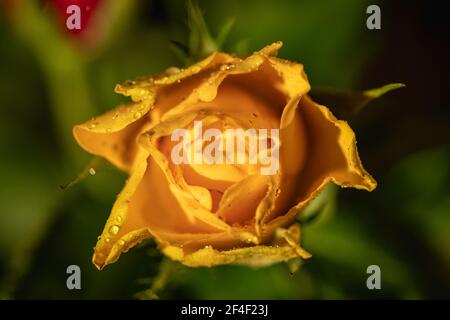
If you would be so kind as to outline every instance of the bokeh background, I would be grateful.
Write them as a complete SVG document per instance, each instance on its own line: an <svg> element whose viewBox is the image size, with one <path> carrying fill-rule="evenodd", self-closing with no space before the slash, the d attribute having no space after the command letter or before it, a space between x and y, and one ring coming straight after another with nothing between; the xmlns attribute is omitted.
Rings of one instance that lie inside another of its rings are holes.
<svg viewBox="0 0 450 320"><path fill-rule="evenodd" d="M63 1L1 0L0 20L0 299L118 299L151 298L156 293L160 298L237 299L355 299L363 298L410 299L450 298L450 97L448 93L450 68L450 24L443 6L431 1L297 0L199 1L213 35L232 17L236 22L223 48L229 52L250 53L277 39L283 41L282 57L303 63L312 85L358 90L372 88L393 82L406 82L407 88L395 91L372 103L349 122L357 133L360 154L365 166L380 183L373 193L350 190L331 191L332 195L320 214L303 225L303 246L314 255L292 276L284 263L261 269L231 266L191 269L163 261L151 240L125 254L118 262L99 272L91 263L92 249L108 215L114 199L126 179L125 175L109 166L100 168L95 175L67 190L61 190L60 185L70 181L90 159L75 143L71 135L72 126L127 100L112 91L116 83L142 75L161 72L171 65L181 65L169 47L169 40L184 41L187 35L185 2L176 0L126 1L64 1L89 5L81 32L71 33L65 29L65 14L60 6ZM80 265L82 272L82 291L66 289L66 267L72 264ZM382 13L382 30L366 29L366 7L378 3ZM373 264L381 267L382 290L366 289L366 267Z"/></svg>

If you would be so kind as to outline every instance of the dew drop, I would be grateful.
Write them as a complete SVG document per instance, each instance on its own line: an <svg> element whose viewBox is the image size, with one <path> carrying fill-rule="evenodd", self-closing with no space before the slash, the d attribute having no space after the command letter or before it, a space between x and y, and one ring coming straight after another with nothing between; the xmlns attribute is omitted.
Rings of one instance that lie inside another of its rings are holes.
<svg viewBox="0 0 450 320"><path fill-rule="evenodd" d="M166 68L165 73L169 75L173 75L179 73L181 70L179 68L175 67L171 67L167 69Z"/></svg>
<svg viewBox="0 0 450 320"><path fill-rule="evenodd" d="M277 190L276 188L275 195L277 197L280 195L281 191L282 190L278 188Z"/></svg>
<svg viewBox="0 0 450 320"><path fill-rule="evenodd" d="M138 111L139 112L135 112L134 117L134 119L139 119L142 115L142 113Z"/></svg>
<svg viewBox="0 0 450 320"><path fill-rule="evenodd" d="M233 64L224 64L226 65L222 65L220 69L223 71L227 71L235 68L235 65Z"/></svg>
<svg viewBox="0 0 450 320"><path fill-rule="evenodd" d="M105 241L107 243L108 243L112 240L110 238L106 238Z"/></svg>
<svg viewBox="0 0 450 320"><path fill-rule="evenodd" d="M90 168L89 170L89 174L92 176L93 176L97 173L96 172L94 168Z"/></svg>
<svg viewBox="0 0 450 320"><path fill-rule="evenodd" d="M100 236L98 236L97 239L99 241L103 238Z"/></svg>
<svg viewBox="0 0 450 320"><path fill-rule="evenodd" d="M121 246L124 246L125 245L125 241L123 240L119 240L118 244Z"/></svg>
<svg viewBox="0 0 450 320"><path fill-rule="evenodd" d="M89 125L89 129L95 129L93 128L97 127L98 123L96 122L94 122Z"/></svg>
<svg viewBox="0 0 450 320"><path fill-rule="evenodd" d="M116 225L112 225L109 229L109 233L114 236L115 235L117 235L118 231L119 233L120 227Z"/></svg>
<svg viewBox="0 0 450 320"><path fill-rule="evenodd" d="M116 218L117 222L121 222L122 221L122 217L120 216L119 216Z"/></svg>

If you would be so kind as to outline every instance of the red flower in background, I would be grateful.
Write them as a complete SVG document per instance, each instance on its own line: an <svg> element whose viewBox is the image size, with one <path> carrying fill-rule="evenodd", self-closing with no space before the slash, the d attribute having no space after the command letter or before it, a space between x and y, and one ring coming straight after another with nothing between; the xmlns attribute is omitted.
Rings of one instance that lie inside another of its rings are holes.
<svg viewBox="0 0 450 320"><path fill-rule="evenodd" d="M102 41L105 39L114 17L114 6L117 2L100 0L0 0L0 14L4 14L8 22L23 19L22 10L26 7L34 9L26 11L38 15L37 19L45 19L49 18L55 20L55 28L72 40L78 45L85 47L95 48L101 46ZM76 22L76 28L68 28L74 25L74 14L77 15Z"/></svg>
<svg viewBox="0 0 450 320"><path fill-rule="evenodd" d="M67 33L73 36L79 36L84 33L88 32L89 28L90 28L94 25L92 17L96 15L94 13L98 8L101 0L47 0L52 6L56 11L61 24ZM67 28L66 23L67 19L71 16L72 12L71 11L67 12L68 7L72 5L77 5L80 9L80 29L71 29Z"/></svg>

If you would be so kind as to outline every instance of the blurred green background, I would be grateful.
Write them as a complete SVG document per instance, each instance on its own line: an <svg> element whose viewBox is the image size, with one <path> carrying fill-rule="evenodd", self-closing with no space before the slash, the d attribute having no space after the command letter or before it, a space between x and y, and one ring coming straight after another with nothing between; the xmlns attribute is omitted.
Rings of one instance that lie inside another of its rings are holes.
<svg viewBox="0 0 450 320"><path fill-rule="evenodd" d="M163 262L151 241L128 252L116 263L99 272L91 263L92 249L108 215L114 199L126 179L125 175L110 167L100 168L96 175L67 190L59 187L82 170L90 158L75 143L71 135L72 126L127 100L113 92L114 84L145 74L158 73L170 66L180 64L169 48L168 40L184 41L187 35L185 3L176 0L128 1L100 1L90 20L93 36L87 40L81 35L71 36L64 28L64 19L49 1L4 0L0 4L0 196L0 299L132 299L139 292L150 288L155 279L160 287L157 293L161 298L238 299L321 299L395 298L408 299L450 298L450 125L449 116L450 26L444 10L438 4L424 1L399 1L323 0L307 1L255 0L199 1L213 35L233 16L236 22L223 49L233 52L252 52L276 40L285 42L279 56L303 63L313 86L327 86L345 89L367 89L393 82L406 82L407 88L392 92L373 103L350 121L357 134L360 154L366 168L378 180L379 186L373 193L342 189L320 216L304 225L303 246L314 255L292 276L284 263L263 269L228 266L192 269ZM366 28L366 9L369 4L379 4L382 11L382 29L371 31ZM82 272L82 291L66 289L66 267L72 264L80 265ZM373 263L381 267L382 290L368 290L366 268ZM98 30L92 27L97 18L101 23Z"/></svg>

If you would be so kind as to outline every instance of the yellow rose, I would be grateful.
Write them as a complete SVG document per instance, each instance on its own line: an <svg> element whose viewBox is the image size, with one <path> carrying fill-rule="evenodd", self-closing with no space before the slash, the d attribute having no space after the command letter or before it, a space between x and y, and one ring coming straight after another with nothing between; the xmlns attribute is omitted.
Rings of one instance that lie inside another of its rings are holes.
<svg viewBox="0 0 450 320"><path fill-rule="evenodd" d="M265 265L298 257L305 259L311 255L300 247L300 228L295 222L297 214L329 183L372 191L377 183L363 168L357 153L355 135L347 123L336 119L326 107L316 104L307 95L310 87L302 65L277 58L277 52L282 42L276 42L244 59L223 53L215 53L187 69L170 68L162 75L136 79L117 86L115 91L131 97L132 101L83 124L74 127L74 135L78 143L88 152L103 157L130 175L114 206L95 248L93 262L99 268L116 261L121 253L145 239L154 237L163 253L171 258L189 266L211 266L221 264ZM252 128L279 129L279 168L274 175L262 175L248 160L243 164L174 164L170 154L174 144L170 135L180 127L190 131L195 120L200 120L210 128Z"/></svg>

